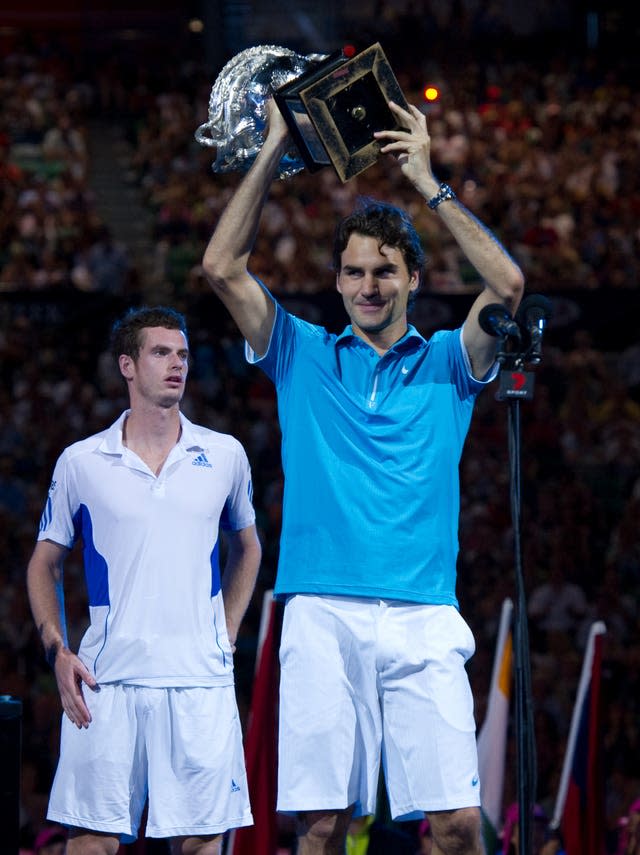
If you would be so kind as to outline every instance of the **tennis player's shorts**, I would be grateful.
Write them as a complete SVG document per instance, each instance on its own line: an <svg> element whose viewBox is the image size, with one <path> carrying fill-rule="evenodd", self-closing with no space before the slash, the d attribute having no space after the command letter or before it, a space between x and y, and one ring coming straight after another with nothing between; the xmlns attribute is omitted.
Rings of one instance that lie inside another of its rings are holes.
<svg viewBox="0 0 640 855"><path fill-rule="evenodd" d="M63 716L60 757L49 802L48 819L67 825L110 833L126 843L136 838L148 794L147 837L209 836L221 833L228 829L252 824L243 752L241 729L233 686L206 688L152 688L106 683L99 692L85 691L85 700L93 717L88 729L79 729Z"/></svg>
<svg viewBox="0 0 640 855"><path fill-rule="evenodd" d="M480 805L480 796L473 701L465 664L475 649L473 635L456 608L363 598L294 595L286 603L280 654L281 668L278 809L287 812L343 809L355 804L354 815L375 814L381 757L393 819L414 819L428 812Z"/></svg>

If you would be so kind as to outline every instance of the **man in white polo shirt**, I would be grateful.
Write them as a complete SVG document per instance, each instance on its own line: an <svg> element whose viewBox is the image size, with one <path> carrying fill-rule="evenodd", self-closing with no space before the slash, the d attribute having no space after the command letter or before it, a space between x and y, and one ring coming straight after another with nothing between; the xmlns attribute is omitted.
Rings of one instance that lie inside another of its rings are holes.
<svg viewBox="0 0 640 855"><path fill-rule="evenodd" d="M237 439L190 423L179 411L188 371L189 350L184 317L170 308L133 309L112 328L112 349L129 391L130 407L109 429L69 446L58 459L27 576L32 612L57 681L63 709L60 758L50 798L48 818L70 827L67 855L115 855L121 842L135 839L148 796L147 837L171 838L172 852L187 855L219 855L223 832L252 823L234 685L232 654L238 628L253 591L261 554L251 497L251 474L246 454ZM76 654L67 648L62 590L64 558L77 539L81 537L91 622ZM226 561L222 576L218 562L220 529L225 533Z"/></svg>

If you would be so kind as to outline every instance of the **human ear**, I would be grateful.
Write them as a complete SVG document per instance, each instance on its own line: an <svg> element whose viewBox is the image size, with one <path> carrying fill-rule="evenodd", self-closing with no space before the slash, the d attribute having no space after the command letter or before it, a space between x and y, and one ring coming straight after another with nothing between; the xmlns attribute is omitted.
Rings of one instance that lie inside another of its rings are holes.
<svg viewBox="0 0 640 855"><path fill-rule="evenodd" d="M132 379L133 375L134 361L130 356L126 354L121 354L118 361L120 370L123 377L128 380Z"/></svg>

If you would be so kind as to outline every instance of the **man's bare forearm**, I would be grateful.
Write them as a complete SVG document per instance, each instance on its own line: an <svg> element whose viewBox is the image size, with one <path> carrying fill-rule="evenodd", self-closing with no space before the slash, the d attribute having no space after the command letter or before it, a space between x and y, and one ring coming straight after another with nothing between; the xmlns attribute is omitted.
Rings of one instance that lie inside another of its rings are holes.
<svg viewBox="0 0 640 855"><path fill-rule="evenodd" d="M241 277L246 274L248 260L254 245L262 211L277 168L286 148L284 140L273 140L268 137L249 171L244 177L225 208L220 218L204 254L203 267L214 289L222 288L227 281Z"/></svg>
<svg viewBox="0 0 640 855"><path fill-rule="evenodd" d="M234 645L240 625L251 599L254 590L261 559L261 546L254 526L236 533L229 539L229 552L222 580L222 590L228 631L231 643Z"/></svg>
<svg viewBox="0 0 640 855"><path fill-rule="evenodd" d="M524 280L520 268L506 250L489 229L485 226L456 199L441 204L437 209L438 214L446 225L464 254L499 301L507 304L512 310L521 297Z"/></svg>
<svg viewBox="0 0 640 855"><path fill-rule="evenodd" d="M67 645L64 615L62 579L64 550L51 543L43 542L37 545L27 569L27 588L32 615L44 648L47 661L53 667L59 651Z"/></svg>

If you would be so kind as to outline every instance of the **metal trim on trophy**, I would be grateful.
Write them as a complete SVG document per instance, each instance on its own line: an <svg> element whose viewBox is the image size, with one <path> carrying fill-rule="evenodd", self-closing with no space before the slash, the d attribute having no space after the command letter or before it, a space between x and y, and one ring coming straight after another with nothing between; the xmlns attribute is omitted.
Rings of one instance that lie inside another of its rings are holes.
<svg viewBox="0 0 640 855"><path fill-rule="evenodd" d="M288 125L289 129L307 169L312 173L331 163L343 183L372 165L379 158L380 146L373 136L374 131L400 128L397 119L388 106L388 101L393 101L407 109L407 103L379 42L349 59L343 54L331 57L275 91L274 98Z"/></svg>
<svg viewBox="0 0 640 855"><path fill-rule="evenodd" d="M328 56L316 66L274 91L273 97L288 126L297 149L307 170L313 173L332 163L326 147L307 111L300 93L316 83L321 82L334 70L343 68L348 61L347 55L341 50Z"/></svg>
<svg viewBox="0 0 640 855"><path fill-rule="evenodd" d="M200 144L216 148L216 159L211 168L217 172L242 171L249 168L263 144L266 125L266 103L272 95L288 126L294 145L283 157L276 174L280 178L288 178L305 168L312 173L330 164L343 183L373 164L379 156L380 146L373 136L374 131L400 128L387 104L391 100L406 108L406 100L380 45L377 43L350 58L344 50L328 55L312 54L304 57L284 47L262 45L245 50L230 60L221 71L212 88L209 103L209 120L196 129L195 138Z"/></svg>

